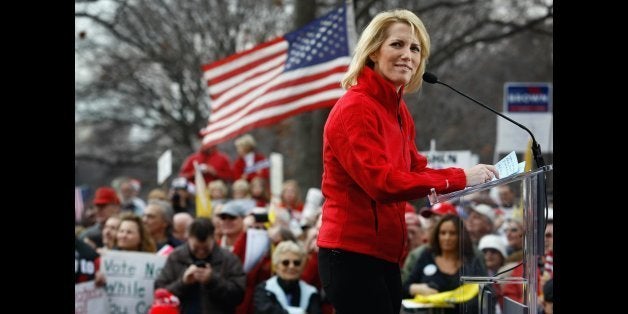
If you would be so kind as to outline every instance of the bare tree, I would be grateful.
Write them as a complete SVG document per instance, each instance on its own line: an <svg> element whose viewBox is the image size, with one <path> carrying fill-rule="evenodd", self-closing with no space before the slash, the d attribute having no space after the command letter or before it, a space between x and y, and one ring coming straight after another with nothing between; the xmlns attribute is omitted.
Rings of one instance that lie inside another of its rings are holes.
<svg viewBox="0 0 628 314"><path fill-rule="evenodd" d="M80 31L77 41L75 53L77 61L89 67L90 75L77 75L76 88L76 118L81 124L107 121L106 125L118 129L131 126L137 126L149 131L143 146L136 149L130 147L115 160L120 163L129 162L141 151L151 151L153 166L158 152L165 146L173 148L178 161L192 151L197 143L197 133L207 124L209 113L209 100L202 76L202 65L221 59L233 53L247 42L259 43L284 31L283 8L274 2L250 0L229 1L213 0L208 1L196 0L177 1L173 0L116 0L76 5L75 16L76 21L90 21L92 26L87 31ZM101 155L79 143L77 147L76 159L101 159ZM127 146L124 137L110 143L101 144Z"/></svg>
<svg viewBox="0 0 628 314"><path fill-rule="evenodd" d="M107 127L130 130L133 124L149 131L143 145L135 145L136 151L124 141L110 154L128 156L115 159L109 158L109 163L123 163L130 156L147 156L137 153L171 145L175 150L175 162L194 148L198 131L208 123L209 101L202 77L201 66L301 26L344 1L336 0L283 1L229 0L188 0L184 1L146 0L125 1L115 0L111 13L89 10L91 3L77 5L76 20L86 19L99 26L108 40L99 40L88 31L79 36L76 47L77 60L90 66L92 75L76 81L76 118L86 124L108 120ZM432 52L427 69L441 74L464 90L472 90L479 99L488 99L490 104L498 104L503 80L551 80L551 47L553 12L552 2L540 0L518 1L437 0L429 1L401 0L353 0L358 34L378 11L396 8L406 8L418 14L426 24L432 40ZM440 149L470 149L480 155L482 161L489 162L495 137L493 117L477 108L473 108L443 91L424 87L420 93L405 96L417 123L419 147L424 149L434 135ZM321 151L322 129L329 109L310 112L252 132L266 152L277 151L286 154L285 176L297 179L303 187L319 186L322 170ZM98 155L89 149L77 150L77 156L88 159ZM232 142L220 146L233 155ZM541 59L543 69L530 70ZM469 130L476 129L478 133L468 139ZM492 121L482 124L482 129L477 128L478 121ZM157 157L153 151L151 163Z"/></svg>

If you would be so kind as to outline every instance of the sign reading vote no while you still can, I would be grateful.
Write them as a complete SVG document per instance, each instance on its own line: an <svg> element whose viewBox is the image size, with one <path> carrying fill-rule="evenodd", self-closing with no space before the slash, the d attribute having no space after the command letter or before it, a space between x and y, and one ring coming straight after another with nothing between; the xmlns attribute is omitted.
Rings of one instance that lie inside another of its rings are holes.
<svg viewBox="0 0 628 314"><path fill-rule="evenodd" d="M159 256L153 253L112 251L108 251L103 257L100 269L104 272L106 279L106 285L105 290L108 297L109 309L108 313L146 314L151 306L154 296L154 281L157 277L165 264L167 256Z"/></svg>

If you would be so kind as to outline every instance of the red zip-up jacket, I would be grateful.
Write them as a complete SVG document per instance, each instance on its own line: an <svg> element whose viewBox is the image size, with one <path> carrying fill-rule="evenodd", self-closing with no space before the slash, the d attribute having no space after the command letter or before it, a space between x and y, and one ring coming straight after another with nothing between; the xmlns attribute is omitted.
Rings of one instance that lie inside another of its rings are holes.
<svg viewBox="0 0 628 314"><path fill-rule="evenodd" d="M466 184L466 176L461 168L431 169L426 167L427 159L419 154L415 144L415 130L412 118L403 99L403 86L398 95L394 85L366 66L358 78L358 83L352 87L340 98L331 111L325 125L323 139L323 155L324 169L322 183L322 191L325 198L322 213L322 223L317 242L319 247L344 250L364 254L399 264L406 241L407 234L404 216L405 202L427 196L431 188L442 194L462 189Z"/></svg>

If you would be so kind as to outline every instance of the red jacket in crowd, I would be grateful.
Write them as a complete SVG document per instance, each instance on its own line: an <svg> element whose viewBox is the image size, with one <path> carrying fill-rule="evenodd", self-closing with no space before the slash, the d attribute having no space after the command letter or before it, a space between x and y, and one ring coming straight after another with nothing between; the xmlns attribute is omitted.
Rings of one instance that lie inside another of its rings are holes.
<svg viewBox="0 0 628 314"><path fill-rule="evenodd" d="M269 162L265 156L261 153L255 152L254 155L254 165L255 171L250 172L247 174L245 179L249 182L256 176L260 176L268 180L270 175L269 171L270 167L268 166L261 166L262 162L266 161L267 164ZM244 159L241 155L235 162L233 168L234 176L234 180L241 179L246 169L246 164Z"/></svg>
<svg viewBox="0 0 628 314"><path fill-rule="evenodd" d="M204 164L212 166L216 171L216 175L206 172L203 174L205 182L208 183L214 180L220 179L226 182L234 180L229 157L225 154L213 148L208 152L199 151L187 157L182 166L179 175L181 177L185 177L189 182L194 182L194 176L195 172L194 165L194 161L197 161L199 165Z"/></svg>
<svg viewBox="0 0 628 314"><path fill-rule="evenodd" d="M395 263L400 261L407 238L404 214L406 201L425 197L433 187L441 194L463 189L466 184L466 177L462 168L434 169L426 168L427 159L419 154L415 144L415 132L414 123L402 97L403 87L398 95L395 86L366 66L358 79L358 84L350 88L331 110L324 129L323 144L323 154L324 170L322 182L322 191L325 198L322 223L317 243L322 248L341 249L371 256Z"/></svg>

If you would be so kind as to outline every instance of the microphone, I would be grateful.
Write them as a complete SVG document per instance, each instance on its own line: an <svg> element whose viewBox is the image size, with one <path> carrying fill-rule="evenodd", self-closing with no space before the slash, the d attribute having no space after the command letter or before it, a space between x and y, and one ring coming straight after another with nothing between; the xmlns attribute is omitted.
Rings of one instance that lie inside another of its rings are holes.
<svg viewBox="0 0 628 314"><path fill-rule="evenodd" d="M542 155L540 146L532 133L528 128L521 124L487 106L443 82L439 81L436 75L425 71L422 77L425 82L432 84L438 83L447 87L459 94L479 105L505 119L518 126L528 132L532 139L532 149L533 157L538 168L544 167L545 163ZM541 227L536 230L537 234L536 254L540 257L544 255L544 234L547 211L546 212L547 198L545 184L545 176L541 173L538 180L536 192L539 195L544 195L544 197L538 197L537 202L536 214L539 219L539 224Z"/></svg>
<svg viewBox="0 0 628 314"><path fill-rule="evenodd" d="M429 72L424 72L422 77L425 82L432 84L440 84L445 86L468 99L490 111L507 120L523 129L529 133L532 139L532 149L533 157L538 169L546 165L542 156L541 149L532 132L528 128L521 124L513 120L505 115L501 113L496 111L480 102L461 92L449 85L445 83L438 80L437 76Z"/></svg>

